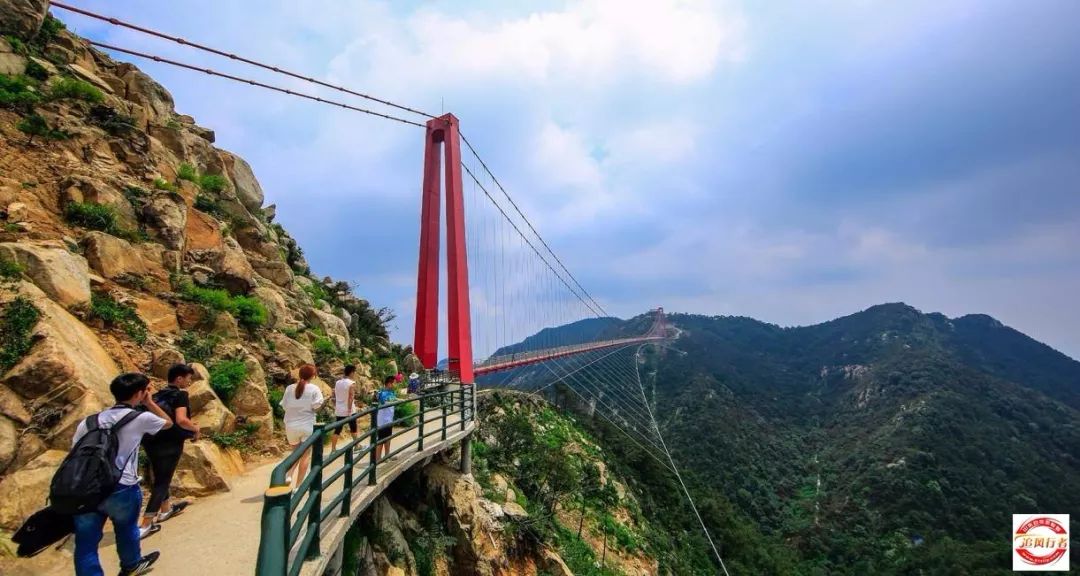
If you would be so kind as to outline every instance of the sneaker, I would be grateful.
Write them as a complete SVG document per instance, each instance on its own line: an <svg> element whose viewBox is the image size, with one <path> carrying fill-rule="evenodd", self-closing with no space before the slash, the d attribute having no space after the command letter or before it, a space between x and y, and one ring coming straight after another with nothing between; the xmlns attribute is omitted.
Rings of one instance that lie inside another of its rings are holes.
<svg viewBox="0 0 1080 576"><path fill-rule="evenodd" d="M168 511L158 514L155 520L157 522L162 522L182 512L191 502L185 501L181 501L172 505Z"/></svg>
<svg viewBox="0 0 1080 576"><path fill-rule="evenodd" d="M144 555L142 559L133 567L121 570L119 576L139 576L150 571L151 567L156 561L160 554L158 551L153 551Z"/></svg>
<svg viewBox="0 0 1080 576"><path fill-rule="evenodd" d="M140 536L140 540L144 539L153 534L161 530L161 526L155 522L148 527L139 527Z"/></svg>

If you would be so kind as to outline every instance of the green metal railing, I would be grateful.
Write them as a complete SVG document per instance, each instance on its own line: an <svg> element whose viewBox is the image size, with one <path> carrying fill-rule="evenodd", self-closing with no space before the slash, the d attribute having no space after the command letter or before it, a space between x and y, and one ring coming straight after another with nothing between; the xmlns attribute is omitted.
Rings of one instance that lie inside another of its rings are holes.
<svg viewBox="0 0 1080 576"><path fill-rule="evenodd" d="M314 433L290 453L272 472L269 489L265 492L261 526L261 534L256 570L256 576L296 576L302 569L305 561L319 556L321 527L338 509L337 516L348 518L352 512L353 491L359 486L376 484L377 472L380 464L408 450L423 451L428 438L436 435L436 441L446 441L448 432L464 431L475 418L475 393L473 385L465 385L453 390L426 393L380 406L373 405L341 421L316 425ZM416 437L395 448L380 459L376 459L375 444L371 440L377 434L376 419L379 408L418 403L418 413L393 420L394 431L386 443L416 429ZM368 428L337 449L327 453L326 440L337 430L352 422L367 423ZM293 491L286 477L288 471L311 448L310 470ZM343 478L340 493L326 501L326 491ZM449 417L460 415L458 422L450 422ZM339 468L333 469L336 462L342 463ZM410 425L398 427L411 420Z"/></svg>

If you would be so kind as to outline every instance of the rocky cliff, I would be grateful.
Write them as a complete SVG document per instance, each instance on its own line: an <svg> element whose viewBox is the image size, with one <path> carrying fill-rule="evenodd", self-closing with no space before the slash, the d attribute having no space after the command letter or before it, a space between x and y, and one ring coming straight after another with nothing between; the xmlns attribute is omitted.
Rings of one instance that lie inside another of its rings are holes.
<svg viewBox="0 0 1080 576"><path fill-rule="evenodd" d="M279 445L273 402L305 363L316 363L324 381L339 373L345 362L359 365L361 387L374 388L374 379L410 359L387 341L383 314L352 293L349 284L313 276L296 242L275 219L250 165L240 157L214 146L215 132L176 112L170 92L131 64L116 61L91 47L46 13L46 2L35 0L0 0L0 189L0 494L0 530L10 530L44 503L48 481L65 452L78 420L111 404L108 382L121 371L143 371L160 382L170 364L180 361L194 362L202 379L191 389L193 414L205 437L185 454L177 477L181 493L199 495L228 489L229 478L243 470L244 460Z"/></svg>

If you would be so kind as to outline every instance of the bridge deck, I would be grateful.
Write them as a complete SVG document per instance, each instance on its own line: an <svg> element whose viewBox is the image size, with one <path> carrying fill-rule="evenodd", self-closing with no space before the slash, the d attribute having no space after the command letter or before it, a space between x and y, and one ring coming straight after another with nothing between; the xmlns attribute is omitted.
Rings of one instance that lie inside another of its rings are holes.
<svg viewBox="0 0 1080 576"><path fill-rule="evenodd" d="M160 550L162 556L154 566L154 574L212 574L216 576L248 576L254 572L260 537L260 525L263 497L276 461L257 466L231 481L231 491L196 500L184 513L162 524L162 531L142 541L143 551ZM453 430L444 442L434 436L427 438L423 452L408 450L379 465L376 485L354 489L352 513L348 521L335 515L324 522L321 533L323 554L318 559L305 563L302 575L320 575L330 559L329 554L343 540L349 526L390 483L413 465L436 453L454 446L475 429L475 423L469 423L464 431ZM28 561L15 561L16 574L23 569L29 570L24 574L66 576L72 573L71 546L70 542L61 553L48 552ZM111 525L109 523L99 552L106 575L120 572ZM417 431L413 429L391 441L392 450L415 439ZM327 502L342 491L342 484L340 480L328 488L324 498ZM448 418L448 423L459 423L458 414Z"/></svg>
<svg viewBox="0 0 1080 576"><path fill-rule="evenodd" d="M482 363L475 366L473 370L474 374L481 375L515 368L593 351L618 346L662 340L667 339L663 336L647 335L640 337L617 339L557 347L492 357Z"/></svg>

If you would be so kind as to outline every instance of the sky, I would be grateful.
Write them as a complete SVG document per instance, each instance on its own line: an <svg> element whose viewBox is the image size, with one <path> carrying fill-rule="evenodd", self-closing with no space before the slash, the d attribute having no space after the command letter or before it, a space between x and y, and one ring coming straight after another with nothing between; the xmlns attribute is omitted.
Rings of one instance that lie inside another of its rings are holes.
<svg viewBox="0 0 1080 576"><path fill-rule="evenodd" d="M818 323L880 303L902 301L927 312L988 314L1076 358L1080 356L1080 3L1070 0L803 1L609 0L522 3L308 0L148 2L92 0L78 5L435 113L453 112L463 130L568 268L610 313L628 318L661 304L669 311L748 316L786 326ZM358 295L397 311L393 339L412 341L423 134L419 129L145 61L135 62L172 92L179 110L216 131L218 145L249 160L281 222L300 242L315 272L354 282ZM54 13L85 36L334 98L336 94L54 9Z"/></svg>

